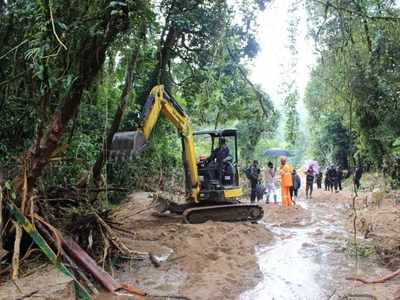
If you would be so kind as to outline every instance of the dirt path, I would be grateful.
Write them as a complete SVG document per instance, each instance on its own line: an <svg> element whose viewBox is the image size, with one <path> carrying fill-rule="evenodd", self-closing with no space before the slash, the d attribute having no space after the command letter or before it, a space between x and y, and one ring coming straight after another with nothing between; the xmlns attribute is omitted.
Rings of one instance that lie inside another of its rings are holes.
<svg viewBox="0 0 400 300"><path fill-rule="evenodd" d="M152 294L163 295L175 295L186 296L192 299L238 299L240 294L247 289L254 287L262 278L262 274L258 265L255 250L258 244L268 245L272 238L270 231L262 224L248 224L208 222L204 224L183 224L180 218L163 217L152 216L153 210L144 210L151 201L146 193L134 193L121 207L116 215L116 220L124 224L124 226L136 232L135 240L127 237L124 241L129 247L139 251L151 252L158 258L162 260L160 267L156 268L147 260L137 264L124 263L120 269L116 271L116 278L121 281L141 287Z"/></svg>
<svg viewBox="0 0 400 300"><path fill-rule="evenodd" d="M394 299L394 294L400 285L400 280L396 279L383 284L366 285L364 284L345 280L345 276L354 275L372 277L380 277L391 272L378 264L375 256L361 257L356 261L353 251L353 247L349 244L352 240L349 224L352 219L350 207L351 195L346 192L335 194L318 190L312 200L300 200L299 205L305 208L311 217L300 222L288 223L288 219L280 214L272 214L271 218L267 218L266 225L275 236L274 242L270 245L258 248L257 253L258 259L264 278L254 289L240 295L242 300L271 299ZM369 243L360 235L360 256L367 254L364 247ZM304 195L300 195L300 199L304 199ZM365 295L363 298L355 296ZM345 298L351 295L354 298Z"/></svg>
<svg viewBox="0 0 400 300"><path fill-rule="evenodd" d="M121 240L132 249L142 252L150 252L161 263L157 268L148 258L141 261L125 260L117 256L113 258L113 275L117 280L142 288L153 295L168 295L185 296L191 299L267 300L318 299L396 299L395 295L400 286L400 276L383 284L367 284L345 280L347 276L380 278L400 267L400 209L395 191L382 197L381 192L362 192L356 203L357 211L358 260L354 256L352 195L348 192L333 193L322 191L316 191L312 200L305 200L302 192L295 207L285 208L278 204L262 204L266 215L259 224L226 223L209 222L195 225L183 224L181 218L156 216L149 193L133 193L115 212L115 220L125 229L135 232L135 236L120 236ZM98 299L127 299L104 294Z"/></svg>
<svg viewBox="0 0 400 300"><path fill-rule="evenodd" d="M240 299L244 300L289 299L394 299L393 295L400 285L400 279L395 279L383 284L368 285L345 280L346 276L380 277L391 272L377 263L376 254L367 252L375 247L372 239L364 239L363 234L359 234L359 260L355 260L351 229L352 212L350 208L351 194L345 191L335 194L323 191L316 191L312 200L304 200L304 195L300 194L297 207L285 208L277 204L263 204L265 216L261 224L237 224L208 222L204 224L191 225L183 224L179 218L161 218L153 215L153 211L145 208L152 202L147 193L134 193L121 207L116 214L116 219L137 233L135 239L129 238L123 239L129 246L139 251L151 252L161 260L161 266L156 268L148 260L138 263L122 263L115 275L119 280L144 288L148 292L159 295L177 295L186 296L192 299ZM372 212L360 210L366 217ZM354 298L345 298L351 294ZM366 295L362 298L354 296Z"/></svg>

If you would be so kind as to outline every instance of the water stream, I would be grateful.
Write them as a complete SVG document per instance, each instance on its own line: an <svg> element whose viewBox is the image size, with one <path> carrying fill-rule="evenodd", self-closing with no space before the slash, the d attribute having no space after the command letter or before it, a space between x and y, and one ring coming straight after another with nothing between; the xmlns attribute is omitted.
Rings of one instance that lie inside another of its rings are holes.
<svg viewBox="0 0 400 300"><path fill-rule="evenodd" d="M311 201L297 203L312 212L311 222L290 227L282 227L265 224L274 234L275 240L272 244L257 248L257 254L260 268L264 276L263 280L252 290L246 292L241 295L240 300L297 299L337 299L332 296L341 292L344 286L356 285L345 280L345 276L356 273L363 274L383 274L388 271L379 267L369 259L360 259L357 264L355 258L346 252L346 244L351 238L344 227L344 205L332 202L315 202ZM376 288L376 293L380 293L380 286ZM377 299L387 299L385 296Z"/></svg>

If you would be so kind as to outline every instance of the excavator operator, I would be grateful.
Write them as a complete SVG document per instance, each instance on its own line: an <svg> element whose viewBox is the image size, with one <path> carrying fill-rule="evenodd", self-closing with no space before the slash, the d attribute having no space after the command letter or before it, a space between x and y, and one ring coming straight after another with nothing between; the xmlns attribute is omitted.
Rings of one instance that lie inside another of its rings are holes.
<svg viewBox="0 0 400 300"><path fill-rule="evenodd" d="M211 178L218 178L221 183L222 183L223 174L225 169L225 165L230 159L231 161L230 151L228 146L224 137L220 137L219 139L219 143L218 147L213 150L210 156L207 160L207 164L211 163L215 163L216 167L216 172L215 176L210 175Z"/></svg>

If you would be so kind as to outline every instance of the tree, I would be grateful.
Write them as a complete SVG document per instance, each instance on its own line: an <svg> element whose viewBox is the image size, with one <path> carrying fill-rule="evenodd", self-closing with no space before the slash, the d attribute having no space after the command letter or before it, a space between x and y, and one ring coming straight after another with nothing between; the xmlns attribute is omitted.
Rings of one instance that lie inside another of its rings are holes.
<svg viewBox="0 0 400 300"><path fill-rule="evenodd" d="M316 122L328 120L327 116L332 113L341 116L340 121L342 125L348 131L350 162L360 159L377 167L382 166L383 158L391 152L393 143L400 133L398 129L393 128L394 119L399 117L397 108L399 104L398 97L393 96L399 91L398 81L399 41L399 11L391 1L352 1L348 2L338 1L308 1L308 9L313 21L311 33L320 52L320 58L307 90L306 102L312 119Z"/></svg>
<svg viewBox="0 0 400 300"><path fill-rule="evenodd" d="M165 0L155 4L147 1L123 0L106 2L46 2L12 1L2 2L0 35L1 45L0 58L2 65L0 72L0 112L11 117L0 124L0 137L1 166L15 167L15 162L11 158L17 155L21 157L21 174L27 170L30 191L41 175L48 184L73 183L78 181L79 173L90 170L94 164L94 179L97 183L101 173L116 175L108 177L111 183L122 183L120 173L126 175L126 185L142 181L135 170L148 170L148 176L157 176L166 170L175 170L180 164L179 141L173 128L163 120L157 125L144 160L123 165L119 168L104 170L104 165L111 167L107 154L112 135L118 129L131 130L138 126L140 119L138 115L149 90L154 84L163 83L185 108L191 117L194 127L209 127L245 124L250 128L255 121L259 123L253 140L256 144L259 137L273 132L274 108L268 96L248 80L247 63L255 57L259 48L255 36L257 12L265 8L266 1L235 1L235 5L226 1L187 1ZM16 181L21 183L25 177L20 174Z"/></svg>
<svg viewBox="0 0 400 300"><path fill-rule="evenodd" d="M286 97L284 101L284 106L286 118L285 129L285 139L289 145L293 146L297 145L299 133L299 116L297 110L297 105L299 96L297 89L290 92Z"/></svg>

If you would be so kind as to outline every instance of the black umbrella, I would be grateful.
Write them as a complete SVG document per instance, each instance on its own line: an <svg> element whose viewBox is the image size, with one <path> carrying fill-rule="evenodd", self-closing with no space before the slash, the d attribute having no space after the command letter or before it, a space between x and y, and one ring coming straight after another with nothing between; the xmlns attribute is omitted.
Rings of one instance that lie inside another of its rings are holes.
<svg viewBox="0 0 400 300"><path fill-rule="evenodd" d="M290 152L288 150L280 148L269 148L271 149L267 149L264 153L264 155L272 157L287 156L291 155L290 154Z"/></svg>

